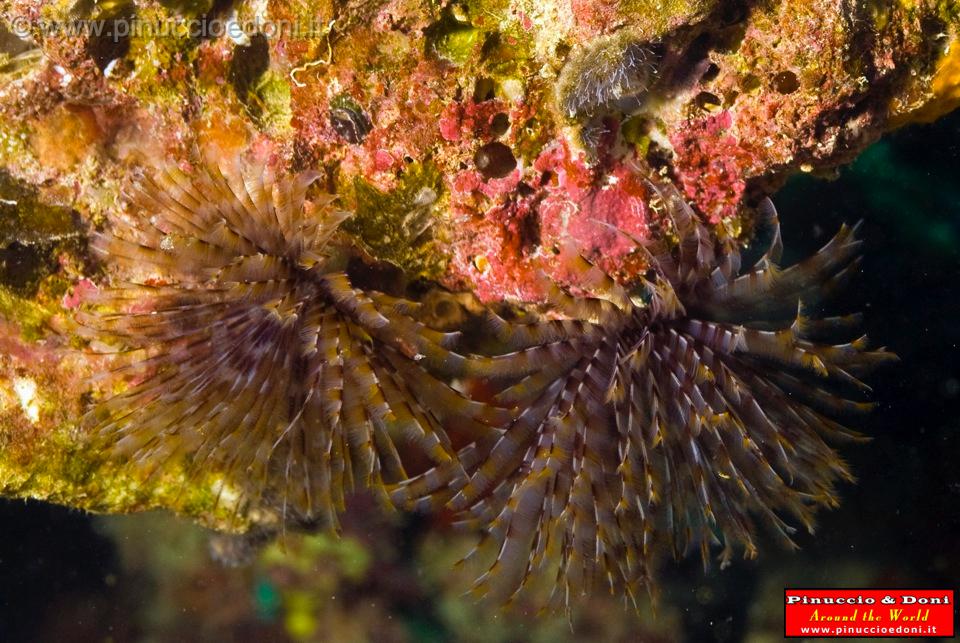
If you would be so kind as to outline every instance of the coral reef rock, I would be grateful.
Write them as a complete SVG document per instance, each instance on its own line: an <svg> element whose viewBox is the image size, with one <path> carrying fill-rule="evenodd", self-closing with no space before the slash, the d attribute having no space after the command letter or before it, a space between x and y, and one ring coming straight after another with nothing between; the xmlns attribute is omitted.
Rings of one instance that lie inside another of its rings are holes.
<svg viewBox="0 0 960 643"><path fill-rule="evenodd" d="M218 529L277 528L277 508L237 502L235 487L212 471L189 477L177 468L143 469L92 448L85 416L106 385L101 377L115 366L116 358L81 331L75 312L97 305L119 277L95 251L98 232L125 224L134 232L149 223L126 195L159 167L178 167L185 173L243 162L282 176L310 172L318 190L336 197L336 207L351 214L338 228L356 250L345 269L359 289L416 299L417 319L436 337L482 318L488 308L507 318L548 300L551 284L590 289L570 276L561 248L572 240L578 253L620 284L635 283L652 268L637 244L676 242L651 186L669 185L714 239L745 246L756 237L762 201L797 171L828 175L893 127L934 119L960 105L960 7L953 2L814 0L669 0L466 0L438 3L421 0L222 2L5 0L0 9L0 494L36 498L94 511L122 513L163 507ZM494 398L481 380L463 383L450 372L448 397ZM380 342L371 327L354 329L361 347ZM392 304L403 319L414 305L398 299ZM177 241L157 238L154 253ZM422 359L414 345L404 359ZM176 293L164 305L177 309ZM465 445L443 444L452 453Z"/></svg>

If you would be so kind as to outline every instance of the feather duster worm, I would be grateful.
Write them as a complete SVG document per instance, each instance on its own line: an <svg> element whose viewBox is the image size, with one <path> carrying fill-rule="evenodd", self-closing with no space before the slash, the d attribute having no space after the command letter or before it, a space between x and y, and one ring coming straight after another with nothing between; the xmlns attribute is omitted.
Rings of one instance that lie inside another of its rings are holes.
<svg viewBox="0 0 960 643"><path fill-rule="evenodd" d="M560 110L565 117L572 120L581 119L616 110L632 113L642 106L650 90L657 80L659 56L655 51L652 43L645 42L627 30L598 40L589 47L578 50L565 65L557 84L557 99Z"/></svg>
<svg viewBox="0 0 960 643"><path fill-rule="evenodd" d="M562 259L579 287L592 295L575 297L551 282L554 320L519 325L491 316L499 340L516 351L497 357L471 359L466 368L476 376L501 378L505 387L496 400L517 413L505 432L460 455L470 477L461 489L437 488L418 476L393 491L397 503L444 504L485 534L475 552L489 549L494 562L475 584L475 592L508 601L535 576L556 569L553 601L562 603L600 586L634 599L639 589L650 591L653 549L671 545L676 556L698 548L706 566L712 545L722 544L721 560L727 561L737 546L753 557L758 519L790 544L790 519L810 529L815 508L836 505L835 481L851 479L850 471L827 441L858 437L836 419L870 407L834 391L868 390L858 377L894 356L882 350L867 351L865 337L837 345L821 341L856 324L857 317L812 319L804 307L843 281L858 264L855 229L844 227L820 252L787 270L777 267L781 245L774 207L767 200L759 210L772 234L771 246L753 267L741 272L740 254L732 240L716 240L672 187L649 186L666 217L662 238L676 238L676 243L635 241L652 269L630 290L571 250Z"/></svg>
<svg viewBox="0 0 960 643"><path fill-rule="evenodd" d="M188 475L203 470L221 473L250 506L282 507L282 524L336 527L346 491L357 484L394 505L417 509L446 507L484 535L476 551L492 549L493 563L475 584L475 591L508 601L535 578L555 569L554 600L569 606L571 597L601 586L630 598L651 585L654 552L669 544L677 557L696 548L706 563L715 544L726 562L738 546L752 557L759 520L789 543L794 521L811 530L814 510L836 504L834 485L851 473L828 442L859 437L839 421L871 406L846 397L870 390L859 378L893 355L867 349L865 337L834 345L828 339L857 325L857 317L814 318L807 307L839 285L856 268L860 243L846 226L816 255L785 270L777 267L781 246L775 211L768 201L758 209L772 242L756 264L743 271L736 243L704 227L673 187L649 184L652 200L666 216L655 242L633 240L651 270L627 288L568 247L558 257L574 294L549 279L546 316L532 323L508 322L487 310L493 356L463 355L451 350L458 335L428 328L422 304L355 287L346 271L347 260L360 253L336 228L349 215L336 209L330 196L307 197L315 173L280 179L265 169L236 167L185 173L171 169L148 180L133 199L145 214L129 225L117 219L93 246L122 270L128 282L104 289L81 321L96 340L117 346L125 354L116 373L130 380L129 389L96 405L90 416L96 435L116 453L156 470L172 460L184 461ZM449 385L456 378L484 380L499 386L494 406L467 399ZM420 473L408 474L404 455L418 451Z"/></svg>
<svg viewBox="0 0 960 643"><path fill-rule="evenodd" d="M199 170L191 176L173 168L148 179L132 198L140 212L132 225L115 219L110 230L94 239L95 250L124 271L127 282L105 289L80 321L97 341L117 345L126 356L116 373L130 380L129 389L97 405L90 414L96 436L114 452L154 470L175 459L186 462L188 475L202 470L219 472L242 494L248 507L264 501L282 509L282 521L336 527L345 492L356 484L387 498L388 489L407 477L397 442L417 451L451 475L459 468L444 426L454 418L460 433L483 435L505 421L506 413L469 401L429 375L421 366L446 358L446 348L456 335L433 332L412 318L417 304L354 288L344 268L353 246L337 238L337 227L349 214L336 209L329 195L306 198L317 173L277 179L268 169L239 167Z"/></svg>

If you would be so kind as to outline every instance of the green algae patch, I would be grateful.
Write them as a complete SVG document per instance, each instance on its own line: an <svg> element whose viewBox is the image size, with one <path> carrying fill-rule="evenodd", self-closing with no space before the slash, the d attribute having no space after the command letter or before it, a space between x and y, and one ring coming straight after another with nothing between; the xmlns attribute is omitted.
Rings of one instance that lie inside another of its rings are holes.
<svg viewBox="0 0 960 643"><path fill-rule="evenodd" d="M718 0L623 0L618 6L617 14L621 18L630 20L638 31L645 37L657 37L678 26L696 24L702 21L717 7L723 4ZM732 8L736 3L728 3Z"/></svg>
<svg viewBox="0 0 960 643"><path fill-rule="evenodd" d="M252 112L252 116L260 129L273 136L283 136L292 132L292 112L290 103L291 95L290 87L286 78L275 72L269 70L259 80L250 95L247 103Z"/></svg>
<svg viewBox="0 0 960 643"><path fill-rule="evenodd" d="M192 69L197 56L196 47L197 41L191 38L187 26L168 28L172 16L165 12L154 9L146 10L139 18L146 24L161 25L165 30L162 35L152 34L148 28L145 33L135 33L130 39L129 50L117 76L122 77L123 67L127 65L134 67L129 82L124 82L125 90L141 100L160 105L179 105L192 79Z"/></svg>
<svg viewBox="0 0 960 643"><path fill-rule="evenodd" d="M214 0L160 0L160 4L170 10L178 14L186 16L201 16L210 12L214 5Z"/></svg>
<svg viewBox="0 0 960 643"><path fill-rule="evenodd" d="M534 72L536 64L534 59L533 42L529 35L525 33L519 23L511 22L509 27L501 31L490 34L484 42L482 53L484 68L494 79L503 80L509 78L523 78Z"/></svg>
<svg viewBox="0 0 960 643"><path fill-rule="evenodd" d="M243 105L248 115L259 129L275 137L284 137L292 133L291 91L288 77L270 68L270 51L268 39L262 34L255 34L247 45L238 45L234 50L229 69L228 76L238 98Z"/></svg>
<svg viewBox="0 0 960 643"><path fill-rule="evenodd" d="M459 66L465 65L472 58L484 39L484 32L469 23L458 19L448 10L439 21L426 30L428 52L437 58Z"/></svg>
<svg viewBox="0 0 960 643"><path fill-rule="evenodd" d="M161 470L147 468L138 460L121 456L93 439L93 430L81 420L84 405L65 381L83 381L89 373L71 364L74 352L40 353L14 370L0 370L0 494L7 497L32 498L66 505L97 513L132 513L162 508L188 517L214 529L236 532L248 529L252 519L245 513L245 502L240 492L224 483L222 475L215 471L194 471L190 476L184 465L171 461ZM24 382L32 384L28 401L19 395L16 388ZM271 522L268 512L261 511L257 514L260 521Z"/></svg>
<svg viewBox="0 0 960 643"><path fill-rule="evenodd" d="M21 298L0 285L0 318L13 322L19 327L23 339L27 341L34 341L43 337L47 329L47 323L52 315L47 309L27 299Z"/></svg>
<svg viewBox="0 0 960 643"><path fill-rule="evenodd" d="M354 180L352 187L355 214L342 225L343 229L360 240L373 256L393 264L409 274L433 277L441 274L446 262L435 246L437 222L434 207L442 188L442 177L433 163L413 163L407 167L400 179L400 185L392 191L383 192L360 178Z"/></svg>
<svg viewBox="0 0 960 643"><path fill-rule="evenodd" d="M4 82L17 79L33 71L42 60L42 54L39 49L30 49L16 54L0 51L0 81Z"/></svg>
<svg viewBox="0 0 960 643"><path fill-rule="evenodd" d="M41 442L41 446L31 454L28 464L5 453L0 455L0 491L6 497L28 497L72 506L99 513L133 513L162 508L187 516L213 529L231 532L243 532L249 528L250 520L238 506L240 497L213 474L190 477L177 468L155 476L139 470L130 462L117 464L102 462L100 457L78 441L75 428L60 428ZM11 436L3 435L5 441Z"/></svg>
<svg viewBox="0 0 960 643"><path fill-rule="evenodd" d="M16 241L27 244L34 244L46 241L58 241L79 237L79 223L74 212L67 208L44 204L38 199L36 192L17 182L0 169L0 246L5 246Z"/></svg>
<svg viewBox="0 0 960 643"><path fill-rule="evenodd" d="M4 172L0 170L0 286L21 297L33 297L44 280L58 270L58 256L65 251L80 255L83 245L83 239L77 214L68 208L48 205L38 199L36 191L18 182ZM19 317L9 307L15 303L5 296L6 306L3 311L11 319ZM25 301L15 304L19 308L30 308Z"/></svg>

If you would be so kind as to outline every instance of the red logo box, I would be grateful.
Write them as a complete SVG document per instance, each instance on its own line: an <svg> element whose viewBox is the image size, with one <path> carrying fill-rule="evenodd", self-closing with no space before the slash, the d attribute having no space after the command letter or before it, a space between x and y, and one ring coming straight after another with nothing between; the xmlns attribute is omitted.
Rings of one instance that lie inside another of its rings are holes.
<svg viewBox="0 0 960 643"><path fill-rule="evenodd" d="M954 590L938 589L806 589L784 589L786 637L875 638L954 637L955 598Z"/></svg>

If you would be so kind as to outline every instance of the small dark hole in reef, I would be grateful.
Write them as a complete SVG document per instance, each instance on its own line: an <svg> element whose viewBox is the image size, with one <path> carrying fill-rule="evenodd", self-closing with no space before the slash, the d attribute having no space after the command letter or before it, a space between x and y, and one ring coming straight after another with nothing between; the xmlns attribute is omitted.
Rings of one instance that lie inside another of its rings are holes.
<svg viewBox="0 0 960 643"><path fill-rule="evenodd" d="M234 50L228 72L228 78L241 101L246 102L250 93L255 87L258 80L267 70L270 64L268 39L263 33L257 33L251 37L249 45L238 45Z"/></svg>
<svg viewBox="0 0 960 643"><path fill-rule="evenodd" d="M474 102L480 103L495 97L496 84L493 80L487 77L479 77L475 83L473 97Z"/></svg>
<svg viewBox="0 0 960 643"><path fill-rule="evenodd" d="M762 84L761 80L755 74L748 74L740 80L740 87L743 92L748 94L760 88Z"/></svg>
<svg viewBox="0 0 960 643"><path fill-rule="evenodd" d="M709 53L713 46L712 40L710 34L701 34L692 40L684 49L682 53L682 57L686 65L691 67L696 66L706 60ZM649 47L656 47L656 53L660 59L667 54L667 49L664 43L652 43Z"/></svg>
<svg viewBox="0 0 960 643"><path fill-rule="evenodd" d="M363 289L373 289L393 295L401 294L406 280L402 272L398 267L385 262L369 263L358 257L349 259L346 271L355 287Z"/></svg>
<svg viewBox="0 0 960 643"><path fill-rule="evenodd" d="M209 8L197 21L194 34L201 40L208 40L217 37L218 31L224 27L221 19L227 16L237 2L237 0L213 0Z"/></svg>
<svg viewBox="0 0 960 643"><path fill-rule="evenodd" d="M519 196L524 198L532 196L536 191L530 186L524 182L519 182L516 188L516 192Z"/></svg>
<svg viewBox="0 0 960 643"><path fill-rule="evenodd" d="M516 168L516 160L510 148L501 142L492 142L481 147L474 155L474 163L483 176L488 179L505 177Z"/></svg>
<svg viewBox="0 0 960 643"><path fill-rule="evenodd" d="M741 0L733 0L720 4L719 19L721 25L726 26L737 24L746 20L750 10L748 2Z"/></svg>
<svg viewBox="0 0 960 643"><path fill-rule="evenodd" d="M113 60L125 58L130 49L130 35L136 14L134 4L121 3L118 7L109 13L101 14L97 19L102 26L100 33L92 35L87 43L87 53L102 72Z"/></svg>
<svg viewBox="0 0 960 643"><path fill-rule="evenodd" d="M481 50L481 59L486 60L496 53L500 47L502 42L501 36L499 32L491 32L484 40Z"/></svg>
<svg viewBox="0 0 960 643"><path fill-rule="evenodd" d="M519 239L522 248L531 249L541 244L542 240L540 226L540 219L536 216L523 216L519 222Z"/></svg>
<svg viewBox="0 0 960 643"><path fill-rule="evenodd" d="M702 91L694 98L694 102L697 107L703 110L712 111L719 108L722 104L721 98L710 92Z"/></svg>
<svg viewBox="0 0 960 643"><path fill-rule="evenodd" d="M710 62L706 69L701 77L701 82L706 83L710 82L717 78L720 72L720 67L715 63Z"/></svg>
<svg viewBox="0 0 960 643"><path fill-rule="evenodd" d="M494 115L490 123L490 132L492 136L497 137L503 136L508 130L510 125L509 116L505 113L501 112Z"/></svg>
<svg viewBox="0 0 960 643"><path fill-rule="evenodd" d="M658 170L670 167L674 152L661 146L655 141L651 141L647 153L646 158L648 162L654 169Z"/></svg>
<svg viewBox="0 0 960 643"><path fill-rule="evenodd" d="M947 24L941 19L935 16L928 16L921 17L920 22L921 32L928 38L938 38L939 34L947 32L949 28Z"/></svg>
<svg viewBox="0 0 960 643"><path fill-rule="evenodd" d="M33 298L43 280L60 270L59 257L66 253L72 256L86 255L86 240L82 235L83 226L79 213L64 207L48 205L41 201L35 188L10 176L8 172L0 170L0 274L0 284L21 296Z"/></svg>
<svg viewBox="0 0 960 643"><path fill-rule="evenodd" d="M693 86L702 81L704 75L704 71L710 63L708 56L714 45L710 35L702 34L690 42L682 51L677 59L675 64L669 65L662 70L666 75L662 82L672 87L686 87ZM663 43L653 43L648 46L650 51L655 52L649 59L653 61L661 61L667 56L667 49Z"/></svg>
<svg viewBox="0 0 960 643"><path fill-rule="evenodd" d="M779 94L790 94L798 90L800 86L799 80L796 74L791 71L783 71L773 76L772 81L773 87Z"/></svg>
<svg viewBox="0 0 960 643"><path fill-rule="evenodd" d="M0 282L22 295L35 295L40 279L44 273L50 272L55 264L54 260L44 255L42 248L26 246L18 242L14 242L0 250Z"/></svg>

